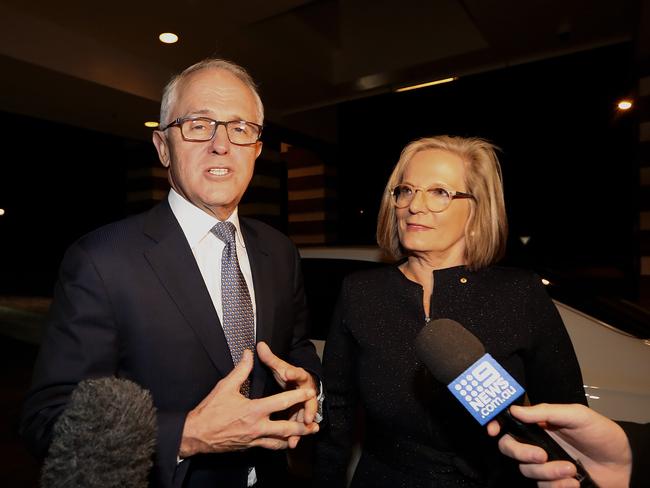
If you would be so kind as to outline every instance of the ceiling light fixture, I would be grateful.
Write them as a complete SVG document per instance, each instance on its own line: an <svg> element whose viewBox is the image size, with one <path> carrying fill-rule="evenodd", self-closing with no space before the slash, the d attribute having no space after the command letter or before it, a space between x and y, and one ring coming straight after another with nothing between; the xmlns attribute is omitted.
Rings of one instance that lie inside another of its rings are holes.
<svg viewBox="0 0 650 488"><path fill-rule="evenodd" d="M619 110L629 110L632 106L633 105L631 100L625 99L618 102L617 106Z"/></svg>
<svg viewBox="0 0 650 488"><path fill-rule="evenodd" d="M159 40L164 43L167 44L171 44L176 43L179 39L178 35L175 34L170 32L164 32L166 33L161 33L159 36Z"/></svg>
<svg viewBox="0 0 650 488"><path fill-rule="evenodd" d="M155 121L148 121L144 123L145 126L149 128L157 128L159 125L159 123Z"/></svg>
<svg viewBox="0 0 650 488"><path fill-rule="evenodd" d="M440 84L447 83L454 81L458 79L458 77L450 77L433 81L405 87L400 88L395 90L395 92L403 92L431 86Z"/></svg>

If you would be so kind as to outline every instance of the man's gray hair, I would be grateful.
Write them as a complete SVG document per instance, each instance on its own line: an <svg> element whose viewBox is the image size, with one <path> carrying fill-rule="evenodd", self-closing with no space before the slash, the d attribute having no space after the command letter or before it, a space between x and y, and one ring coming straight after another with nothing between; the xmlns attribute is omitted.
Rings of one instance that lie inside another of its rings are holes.
<svg viewBox="0 0 650 488"><path fill-rule="evenodd" d="M215 58L207 58L187 68L180 73L176 75L168 82L163 91L160 113L160 124L163 126L170 123L169 116L170 108L176 100L177 94L177 88L180 82L193 73L206 69L220 69L231 73L251 89L257 105L257 114L258 118L257 123L263 124L264 116L264 108L255 83L249 73L242 67L232 62L223 59Z"/></svg>

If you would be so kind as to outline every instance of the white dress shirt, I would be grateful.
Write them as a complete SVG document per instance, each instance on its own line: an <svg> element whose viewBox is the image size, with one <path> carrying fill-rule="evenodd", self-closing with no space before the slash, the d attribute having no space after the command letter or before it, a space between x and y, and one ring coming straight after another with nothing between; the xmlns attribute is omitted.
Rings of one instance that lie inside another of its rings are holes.
<svg viewBox="0 0 650 488"><path fill-rule="evenodd" d="M223 311L221 289L221 257L226 244L210 231L220 221L203 211L179 195L175 190L171 189L168 197L168 201L174 215L178 221L189 244L197 263L220 321L223 325ZM247 285L252 304L256 328L256 307L251 268L240 227L237 208L226 221L233 223L236 229L236 248L239 265Z"/></svg>

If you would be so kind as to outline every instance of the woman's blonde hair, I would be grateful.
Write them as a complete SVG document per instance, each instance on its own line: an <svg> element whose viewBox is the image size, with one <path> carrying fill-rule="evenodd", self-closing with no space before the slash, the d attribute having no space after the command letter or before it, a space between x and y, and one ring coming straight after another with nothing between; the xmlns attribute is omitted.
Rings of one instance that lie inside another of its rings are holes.
<svg viewBox="0 0 650 488"><path fill-rule="evenodd" d="M465 178L466 190L476 198L469 200L473 206L470 218L465 228L466 254L466 265L473 270L480 269L498 261L504 255L507 235L507 220L504 201L501 169L496 153L496 146L481 138L467 138L442 135L414 140L404 148L387 184L382 199L378 216L377 241L380 247L397 259L404 257L407 253L400 243L395 209L391 194L392 189L401 182L406 167L415 154L422 151L435 149L449 152L461 158L465 165Z"/></svg>

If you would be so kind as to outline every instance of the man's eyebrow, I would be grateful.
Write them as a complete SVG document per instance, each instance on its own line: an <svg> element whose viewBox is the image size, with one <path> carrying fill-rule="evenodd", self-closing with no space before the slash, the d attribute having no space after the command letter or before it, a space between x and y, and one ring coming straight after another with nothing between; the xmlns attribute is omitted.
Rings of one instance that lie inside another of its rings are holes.
<svg viewBox="0 0 650 488"><path fill-rule="evenodd" d="M188 111L188 116L197 115L212 115L213 111L209 109L200 109L198 110L193 110L189 112ZM232 116L229 120L234 121L248 121L247 119L237 114Z"/></svg>

